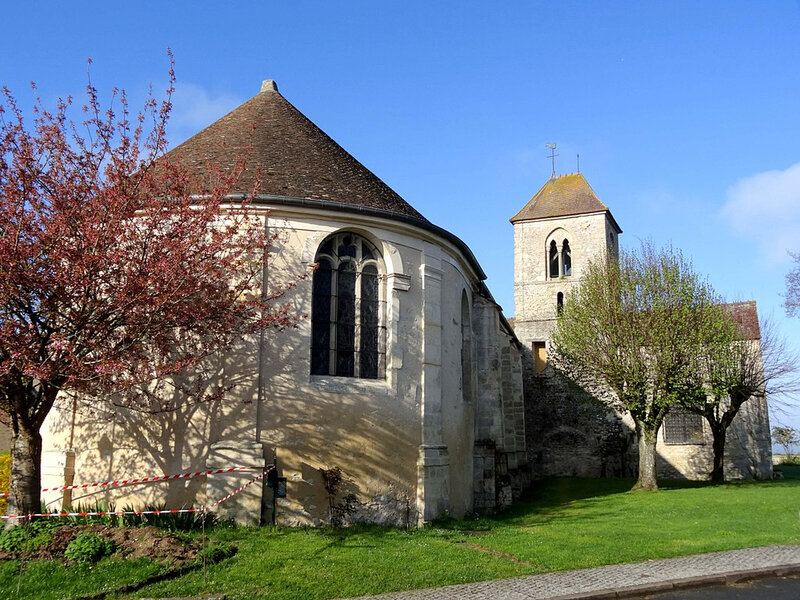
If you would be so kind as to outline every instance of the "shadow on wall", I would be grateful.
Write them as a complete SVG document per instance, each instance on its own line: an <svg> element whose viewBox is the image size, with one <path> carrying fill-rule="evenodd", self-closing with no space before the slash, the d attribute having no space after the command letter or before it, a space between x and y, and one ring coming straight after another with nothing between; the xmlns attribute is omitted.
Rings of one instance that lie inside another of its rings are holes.
<svg viewBox="0 0 800 600"><path fill-rule="evenodd" d="M419 389L415 386L398 389L397 381L309 375L309 322L299 328L286 332L281 345L269 348L269 371L261 414L260 439L278 456L281 475L287 478L288 497L278 502L278 522L285 525L324 524L330 520L330 503L320 470L338 467L342 471L343 483L334 500L334 505L341 504L350 493L358 500L355 510L348 515L347 521L366 521L403 526L416 523L416 498L417 462L420 440L419 405Z"/></svg>
<svg viewBox="0 0 800 600"><path fill-rule="evenodd" d="M561 372L549 366L542 372L535 372L534 362L530 351L526 351L525 363L526 435L529 461L536 477L556 476L601 477L630 477L635 475L637 464L637 451L635 433L631 425L599 399Z"/></svg>
<svg viewBox="0 0 800 600"><path fill-rule="evenodd" d="M244 342L226 353L223 359L208 358L195 375L182 378L180 382L168 381L126 396L105 399L92 397L60 398L51 422L51 432L69 448L69 439L76 456L74 482L110 481L127 478L168 475L237 465L209 465L211 445L221 440L246 438L254 441L256 381L251 357L253 344ZM146 504L163 504L168 508L195 506L218 498L206 498L206 476L187 479L179 479L129 486L89 488L64 499L69 503L94 505L97 501L120 508L126 504L139 508ZM49 505L58 505L64 497L51 495L47 497ZM242 483L253 474L241 473ZM136 405L136 409L123 407L122 403Z"/></svg>
<svg viewBox="0 0 800 600"><path fill-rule="evenodd" d="M533 358L529 356L526 378L526 429L529 457L538 477L554 476L603 477L636 477L638 470L638 447L632 420L629 416L623 418L597 397L564 374L549 365L544 372L534 373ZM766 402L753 397L742 409L728 430L725 458L725 479L765 479L771 477L766 410ZM666 443L661 428L657 448L657 469L659 477L678 480L704 481L710 479L713 463L713 437L707 424L703 423L704 435L701 443Z"/></svg>

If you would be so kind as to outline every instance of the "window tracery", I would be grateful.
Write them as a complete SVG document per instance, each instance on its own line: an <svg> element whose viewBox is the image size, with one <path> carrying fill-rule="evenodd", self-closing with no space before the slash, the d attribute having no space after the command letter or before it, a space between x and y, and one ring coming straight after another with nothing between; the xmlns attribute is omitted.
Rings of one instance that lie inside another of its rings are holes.
<svg viewBox="0 0 800 600"><path fill-rule="evenodd" d="M315 258L317 266L313 277L312 298L311 374L377 379L385 376L385 355L384 294L381 275L384 271L383 259L377 248L365 238L349 232L342 232L329 237L319 246Z"/></svg>

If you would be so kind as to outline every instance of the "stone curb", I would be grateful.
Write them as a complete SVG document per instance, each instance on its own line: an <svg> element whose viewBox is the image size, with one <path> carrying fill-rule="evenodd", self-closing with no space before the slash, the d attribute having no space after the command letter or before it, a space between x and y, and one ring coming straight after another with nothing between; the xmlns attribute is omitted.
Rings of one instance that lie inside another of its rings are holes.
<svg viewBox="0 0 800 600"><path fill-rule="evenodd" d="M720 585L727 585L755 580L768 577L781 577L789 575L800 574L800 563L786 565L702 576L691 577L625 587L573 594L554 596L546 600L613 600L681 589L699 588Z"/></svg>
<svg viewBox="0 0 800 600"><path fill-rule="evenodd" d="M432 588L385 593L374 596L362 596L355 600L479 600L612 600L637 597L680 589L727 585L760 578L800 574L800 545L788 544L715 552L634 563L550 573Z"/></svg>

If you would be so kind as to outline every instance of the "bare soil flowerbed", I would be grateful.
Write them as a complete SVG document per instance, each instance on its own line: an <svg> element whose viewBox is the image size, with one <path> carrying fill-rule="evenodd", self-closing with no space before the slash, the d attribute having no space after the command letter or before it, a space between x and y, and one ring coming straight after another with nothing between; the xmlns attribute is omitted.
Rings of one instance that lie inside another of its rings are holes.
<svg viewBox="0 0 800 600"><path fill-rule="evenodd" d="M202 547L202 540L182 538L153 526L137 527L112 527L105 525L93 524L95 525L71 525L55 527L50 533L49 539L35 550L30 548L23 552L8 552L0 550L0 560L17 559L31 560L40 559L58 559L65 560L64 553L70 542L83 532L93 532L113 542L116 549L113 556L127 558L136 558L145 557L157 561L169 562L172 567L179 567L194 561Z"/></svg>

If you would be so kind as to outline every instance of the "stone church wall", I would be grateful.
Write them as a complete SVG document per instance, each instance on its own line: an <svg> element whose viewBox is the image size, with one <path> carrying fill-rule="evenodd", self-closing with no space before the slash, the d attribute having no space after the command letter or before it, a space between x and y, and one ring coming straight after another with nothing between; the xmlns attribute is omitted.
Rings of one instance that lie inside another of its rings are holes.
<svg viewBox="0 0 800 600"><path fill-rule="evenodd" d="M522 354L521 349L511 335L502 329L499 314L495 305L480 298L474 306L473 324L476 335L480 341L477 359L478 369L478 407L476 439L474 450L475 510L481 511L510 505L530 482L530 472L525 447L525 433L524 400L522 382Z"/></svg>
<svg viewBox="0 0 800 600"><path fill-rule="evenodd" d="M760 480L770 479L772 475L772 465L771 440L767 405L765 399L753 397L743 405L728 430L726 438L724 472L727 480L755 479ZM663 426L659 436L657 464L659 476L667 478L703 480L708 478L713 467L713 436L707 423L703 421L703 431L702 442L695 444L670 444L666 442Z"/></svg>
<svg viewBox="0 0 800 600"><path fill-rule="evenodd" d="M635 477L638 470L638 452L633 421L630 416L618 414L577 385L548 368L545 373L535 373L533 357L529 355L526 359L526 427L528 458L534 477L559 476L600 477ZM766 402L757 397L744 404L728 431L725 458L725 479L769 479L772 473L769 425ZM667 443L662 426L657 447L657 476L668 479L707 480L713 467L712 434L707 424L702 420L703 436L699 443L685 444Z"/></svg>
<svg viewBox="0 0 800 600"><path fill-rule="evenodd" d="M209 360L207 379L226 391L222 398L154 416L122 410L107 410L105 414L79 409L73 430L70 398L62 398L45 427L45 486L63 485L65 469L74 462L74 481L80 482L158 475L236 466L265 466L277 459L279 475L287 478L287 498L277 500L276 522L285 525L323 524L329 520L331 505L344 507L349 495L355 508L346 518L396 525L418 524L449 513L458 517L474 510L476 484L473 447L479 433L495 441L501 467L491 477L503 477L507 496L519 487L509 476L524 467L524 424L522 419L521 364L511 349L511 336L500 328L499 307L479 294L479 279L457 249L411 225L367 216L327 214L285 208L268 215L269 230L278 235L268 267L268 289L275 290L287 283L296 284L280 298L298 315L311 315L312 278L298 281L296 276L310 272L318 245L331 233L345 229L371 240L382 253L385 266L381 296L386 311L386 377L378 380L310 375L310 317L284 331L267 331L263 343L254 335L222 355ZM215 476L74 496L73 502L113 502L116 506L152 503L175 507L212 503L252 477L252 473ZM272 493L257 483L221 506L220 513L243 522L272 521ZM325 491L321 469L341 468L343 483L332 497ZM461 348L466 330L471 345L466 398ZM52 506L60 505L61 495L47 497ZM468 308L465 323L462 296Z"/></svg>

